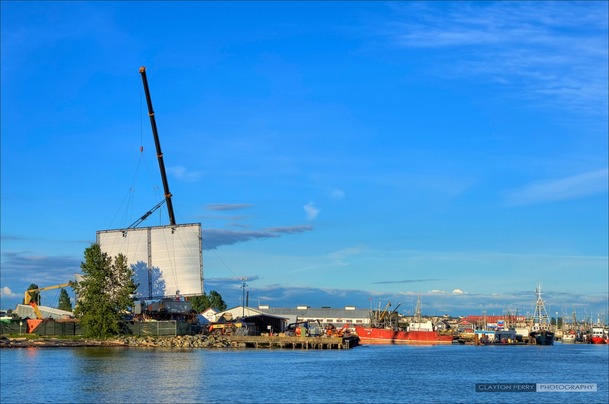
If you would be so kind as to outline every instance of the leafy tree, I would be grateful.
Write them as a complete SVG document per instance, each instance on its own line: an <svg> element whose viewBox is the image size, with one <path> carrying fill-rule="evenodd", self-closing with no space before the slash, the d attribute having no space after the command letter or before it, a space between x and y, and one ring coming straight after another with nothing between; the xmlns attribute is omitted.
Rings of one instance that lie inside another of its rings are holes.
<svg viewBox="0 0 609 404"><path fill-rule="evenodd" d="M58 304L58 309L66 311L72 311L72 307L71 303L70 298L66 290L62 288L60 292Z"/></svg>
<svg viewBox="0 0 609 404"><path fill-rule="evenodd" d="M210 307L209 301L209 297L204 293L203 295L194 296L189 299L191 303L192 307L196 312L200 313L204 311L208 308Z"/></svg>
<svg viewBox="0 0 609 404"><path fill-rule="evenodd" d="M33 291L35 292L30 292L31 300L32 301L39 305L40 305L40 292L38 291ZM27 290L38 289L39 289L39 286L36 284L32 283L28 286ZM23 304L25 304L25 298L23 301Z"/></svg>
<svg viewBox="0 0 609 404"><path fill-rule="evenodd" d="M212 290L209 295L210 307L223 311L227 309L227 305L222 298L222 296L217 292L213 290Z"/></svg>
<svg viewBox="0 0 609 404"><path fill-rule="evenodd" d="M203 295L195 296L190 299L193 309L198 312L202 312L210 307L222 311L226 310L227 306L219 293L215 291L210 291L209 297L207 294L203 293Z"/></svg>
<svg viewBox="0 0 609 404"><path fill-rule="evenodd" d="M98 244L92 244L85 252L85 260L81 265L83 280L74 284L74 288L78 296L78 300L73 313L79 318L84 329L84 336L92 338L104 338L114 334L118 334L120 330L120 322L124 311L130 308L132 303L130 295L134 293L137 287L133 280L133 272L128 264L125 256L121 254L113 259L106 254L102 252Z"/></svg>

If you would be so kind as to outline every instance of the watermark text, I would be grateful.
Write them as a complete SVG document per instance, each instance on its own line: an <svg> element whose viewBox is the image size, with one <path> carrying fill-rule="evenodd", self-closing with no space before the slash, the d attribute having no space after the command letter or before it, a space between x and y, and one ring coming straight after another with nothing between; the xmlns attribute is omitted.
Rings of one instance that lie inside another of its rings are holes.
<svg viewBox="0 0 609 404"><path fill-rule="evenodd" d="M477 383L475 386L475 392L541 392L545 393L568 392L597 392L597 384L593 383Z"/></svg>

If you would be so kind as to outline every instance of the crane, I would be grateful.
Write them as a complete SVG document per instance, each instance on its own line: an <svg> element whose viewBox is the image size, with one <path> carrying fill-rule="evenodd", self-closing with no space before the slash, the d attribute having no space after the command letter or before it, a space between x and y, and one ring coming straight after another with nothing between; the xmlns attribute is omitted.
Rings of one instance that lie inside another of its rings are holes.
<svg viewBox="0 0 609 404"><path fill-rule="evenodd" d="M170 225L176 225L173 207L171 199L172 195L169 189L161 147L157 129L155 117L150 94L146 73L146 69L143 65L139 71L140 71L144 88L149 114L157 155L164 191L165 201L167 205ZM141 217L142 221L150 214L148 213ZM149 212L151 213L161 205L159 204ZM135 227L139 223L136 221L131 227Z"/></svg>
<svg viewBox="0 0 609 404"><path fill-rule="evenodd" d="M66 283L39 288L30 289L25 291L24 302L25 305L30 305L33 309L38 319L42 319L43 318L42 314L39 309L37 304L32 298L32 293L37 292L61 288L70 286L73 284L70 282Z"/></svg>
<svg viewBox="0 0 609 404"><path fill-rule="evenodd" d="M134 228L136 227L155 211L161 207L163 203L167 202L165 201L167 200L163 199L156 205L137 220L129 226L128 225L128 229Z"/></svg>

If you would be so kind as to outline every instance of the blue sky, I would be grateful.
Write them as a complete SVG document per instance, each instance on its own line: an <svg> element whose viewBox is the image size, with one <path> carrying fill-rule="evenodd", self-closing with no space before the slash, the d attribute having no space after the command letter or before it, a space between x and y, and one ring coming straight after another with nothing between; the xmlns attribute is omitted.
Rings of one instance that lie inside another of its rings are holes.
<svg viewBox="0 0 609 404"><path fill-rule="evenodd" d="M240 303L242 277L247 277L250 305L267 304L275 307L352 305L365 308L378 299L402 304L402 314L411 311L421 293L424 314L470 314L533 311L536 283L541 282L549 312L595 316L608 308L608 7L606 2L171 2L2 2L1 34L1 192L1 307L14 308L28 284L53 285L72 279L98 230L126 227L162 199L163 192L138 67L146 68L178 223L202 222L205 289L219 291L231 307ZM148 218L146 225L168 224L164 207Z"/></svg>

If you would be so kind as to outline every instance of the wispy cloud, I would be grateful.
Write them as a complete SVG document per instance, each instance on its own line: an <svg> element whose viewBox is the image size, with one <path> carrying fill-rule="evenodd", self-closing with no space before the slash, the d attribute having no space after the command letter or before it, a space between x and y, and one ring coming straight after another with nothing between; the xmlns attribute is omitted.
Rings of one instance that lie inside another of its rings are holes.
<svg viewBox="0 0 609 404"><path fill-rule="evenodd" d="M350 247L346 248L330 253L328 257L332 260L334 265L339 266L345 266L349 264L349 259L353 256L361 254L367 248L363 246L356 246L354 247Z"/></svg>
<svg viewBox="0 0 609 404"><path fill-rule="evenodd" d="M208 250L215 249L223 245L231 245L256 239L276 238L279 235L266 231L239 231L223 229L205 229L202 231L203 235L203 250Z"/></svg>
<svg viewBox="0 0 609 404"><path fill-rule="evenodd" d="M69 256L54 256L32 255L26 252L4 252L2 255L2 271L4 276L8 273L17 274L24 276L34 276L45 279L48 278L48 274L52 274L56 275L62 273L68 275L72 279L75 272L80 272L80 265L81 261L77 258Z"/></svg>
<svg viewBox="0 0 609 404"><path fill-rule="evenodd" d="M474 3L456 2L448 3L422 4L418 3L394 6L400 17L389 24L385 33L397 47L422 49L427 48L444 48L445 64L434 60L434 68L443 69L437 73L455 77L480 77L519 89L519 94L538 103L543 102L605 115L607 110L608 78L607 2L482 2Z"/></svg>
<svg viewBox="0 0 609 404"><path fill-rule="evenodd" d="M510 205L526 205L542 203L581 198L601 193L606 193L608 188L609 174L609 169L603 169L555 180L541 181L528 184L521 188L509 191L506 196L507 203Z"/></svg>
<svg viewBox="0 0 609 404"><path fill-rule="evenodd" d="M332 190L330 195L331 199L336 200L340 200L344 198L346 194L345 193L343 190L337 188Z"/></svg>
<svg viewBox="0 0 609 404"><path fill-rule="evenodd" d="M2 253L2 268L0 280L2 284L1 292L3 308L6 308L7 301L14 300L20 296L12 291L17 290L24 291L30 283L35 283L41 287L63 283L74 280L74 275L81 272L80 265L81 261L78 257L60 256L33 255L28 251L11 251Z"/></svg>
<svg viewBox="0 0 609 404"><path fill-rule="evenodd" d="M408 280L403 280L387 281L383 281L373 282L373 284L390 284L411 283L427 282L432 281L439 281L442 279L412 279Z"/></svg>
<svg viewBox="0 0 609 404"><path fill-rule="evenodd" d="M305 211L308 220L312 220L316 219L319 214L320 210L320 209L315 206L311 201L310 203L306 204L303 208Z"/></svg>
<svg viewBox="0 0 609 404"><path fill-rule="evenodd" d="M300 233L305 231L309 231L313 230L313 226L309 225L297 225L293 226L287 226L273 227L268 229L268 231L274 233L287 234L291 234Z"/></svg>
<svg viewBox="0 0 609 404"><path fill-rule="evenodd" d="M195 182L199 180L203 175L203 173L199 171L190 171L184 167L180 166L175 166L169 167L166 170L179 180L186 182Z"/></svg>
<svg viewBox="0 0 609 404"><path fill-rule="evenodd" d="M16 236L10 235L0 235L0 240L5 241L16 241L25 240L23 239L25 238Z"/></svg>
<svg viewBox="0 0 609 404"><path fill-rule="evenodd" d="M207 210L218 211L224 211L241 210L249 208L253 206L252 204L242 203L235 204L223 203L214 203L212 204L208 204L206 207Z"/></svg>
<svg viewBox="0 0 609 404"><path fill-rule="evenodd" d="M231 245L243 242L259 239L277 238L284 234L294 234L312 230L313 226L303 225L298 226L292 226L276 227L263 230L238 230L216 229L203 229L203 250L211 250L223 245Z"/></svg>

